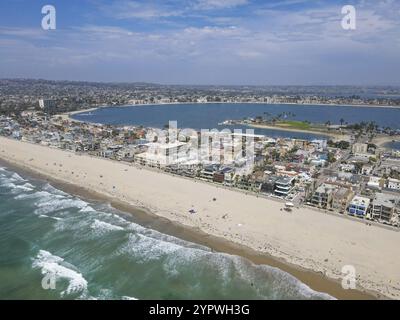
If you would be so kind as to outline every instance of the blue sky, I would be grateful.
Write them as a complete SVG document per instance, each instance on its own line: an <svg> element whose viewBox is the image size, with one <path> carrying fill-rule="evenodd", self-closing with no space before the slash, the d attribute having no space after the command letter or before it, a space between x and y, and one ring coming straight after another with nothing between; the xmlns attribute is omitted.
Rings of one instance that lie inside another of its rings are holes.
<svg viewBox="0 0 400 320"><path fill-rule="evenodd" d="M330 1L304 0L259 1L255 0L123 0L119 1L101 0L38 1L34 0L1 0L0 5L0 78L13 77L100 81L139 81L174 84L318 85L352 84L359 85L400 85L400 0L334 0ZM341 26L341 7L347 4L354 5L357 11L357 30L343 30ZM47 4L55 5L58 29L45 31L41 27L42 14L40 9Z"/></svg>

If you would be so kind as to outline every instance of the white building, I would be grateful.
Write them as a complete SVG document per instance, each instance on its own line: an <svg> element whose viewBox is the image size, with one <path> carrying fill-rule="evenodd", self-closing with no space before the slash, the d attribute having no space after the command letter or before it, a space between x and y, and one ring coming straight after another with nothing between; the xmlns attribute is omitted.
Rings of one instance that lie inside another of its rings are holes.
<svg viewBox="0 0 400 320"><path fill-rule="evenodd" d="M376 190L382 190L383 185L383 181L382 178L378 177L371 176L368 181L367 186L369 189Z"/></svg>
<svg viewBox="0 0 400 320"><path fill-rule="evenodd" d="M294 178L292 177L284 176L278 178L275 183L275 189L274 191L276 195L282 197L286 197L289 195L293 188L294 184Z"/></svg>
<svg viewBox="0 0 400 320"><path fill-rule="evenodd" d="M317 167L321 167L325 166L326 160L322 159L312 159L310 162L310 164L315 166Z"/></svg>
<svg viewBox="0 0 400 320"><path fill-rule="evenodd" d="M39 107L44 110L44 112L50 113L51 112L56 108L56 104L54 100L48 100L40 99L39 102Z"/></svg>
<svg viewBox="0 0 400 320"><path fill-rule="evenodd" d="M355 165L353 164L341 164L340 166L340 170L344 172L353 172L355 169Z"/></svg>
<svg viewBox="0 0 400 320"><path fill-rule="evenodd" d="M141 163L139 164L155 167L163 167L169 165L182 163L184 164L188 159L186 154L187 150L187 143L177 141L172 143L150 143L146 144L148 148L146 152L135 155L135 161Z"/></svg>
<svg viewBox="0 0 400 320"><path fill-rule="evenodd" d="M398 191L400 191L400 180L396 179L389 178L387 184L387 188L391 190Z"/></svg>
<svg viewBox="0 0 400 320"><path fill-rule="evenodd" d="M312 139L311 144L315 145L318 149L319 150L325 150L327 147L327 140L313 140Z"/></svg>
<svg viewBox="0 0 400 320"><path fill-rule="evenodd" d="M358 154L366 154L368 150L368 144L364 143L355 143L352 148L352 153L357 155Z"/></svg>
<svg viewBox="0 0 400 320"><path fill-rule="evenodd" d="M352 200L349 205L348 211L350 215L353 215L361 217L365 217L367 214L370 204L370 199L365 197L357 196L355 196Z"/></svg>
<svg viewBox="0 0 400 320"><path fill-rule="evenodd" d="M373 201L372 212L372 218L381 222L393 224L399 224L400 204L400 196L397 196L389 194L381 193L377 193Z"/></svg>

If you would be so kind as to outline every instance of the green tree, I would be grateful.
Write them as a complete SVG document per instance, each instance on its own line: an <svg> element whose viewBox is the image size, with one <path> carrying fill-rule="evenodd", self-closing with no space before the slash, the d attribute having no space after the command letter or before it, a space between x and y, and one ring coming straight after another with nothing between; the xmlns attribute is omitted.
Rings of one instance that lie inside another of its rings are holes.
<svg viewBox="0 0 400 320"><path fill-rule="evenodd" d="M327 159L328 163L332 163L336 162L336 159L333 153L331 152L329 152L328 155Z"/></svg>

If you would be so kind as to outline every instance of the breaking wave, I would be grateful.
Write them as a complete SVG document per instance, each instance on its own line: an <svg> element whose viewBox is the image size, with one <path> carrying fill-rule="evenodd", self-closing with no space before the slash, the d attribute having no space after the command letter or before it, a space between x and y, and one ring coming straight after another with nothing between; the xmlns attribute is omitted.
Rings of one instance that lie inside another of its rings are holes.
<svg viewBox="0 0 400 320"><path fill-rule="evenodd" d="M49 252L44 250L40 250L32 264L33 268L40 268L42 275L54 276L55 280L60 279L67 280L68 284L67 288L61 292L61 296L69 295L74 294L87 295L87 285L88 283L81 273L72 265L65 262L64 259L58 256L54 255Z"/></svg>

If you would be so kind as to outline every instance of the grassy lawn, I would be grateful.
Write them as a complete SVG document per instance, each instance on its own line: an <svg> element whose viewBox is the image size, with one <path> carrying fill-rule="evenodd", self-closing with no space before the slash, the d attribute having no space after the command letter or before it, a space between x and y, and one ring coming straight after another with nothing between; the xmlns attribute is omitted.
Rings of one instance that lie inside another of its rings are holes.
<svg viewBox="0 0 400 320"><path fill-rule="evenodd" d="M280 121L275 124L278 126L288 128L299 129L303 130L307 130L311 129L310 124L305 122L299 121Z"/></svg>

